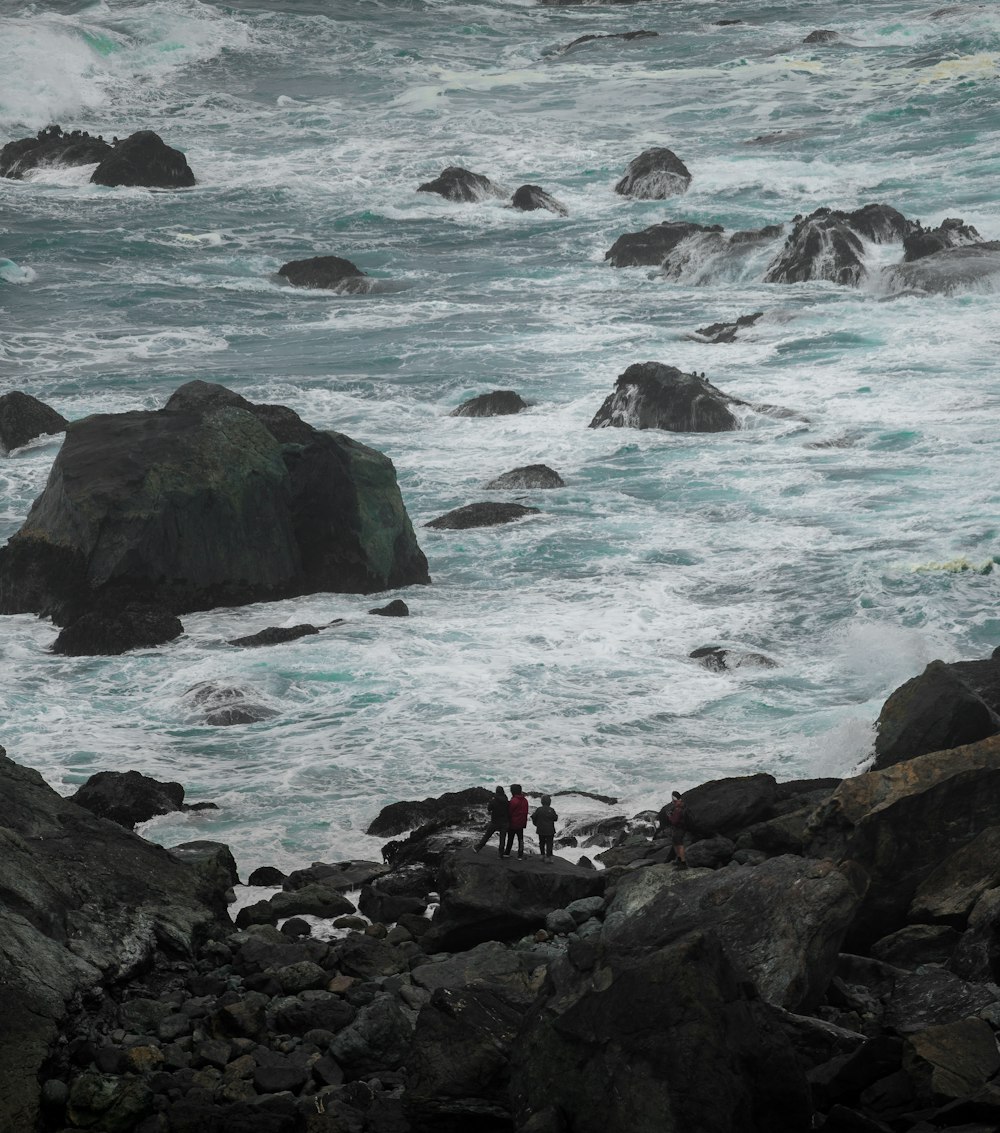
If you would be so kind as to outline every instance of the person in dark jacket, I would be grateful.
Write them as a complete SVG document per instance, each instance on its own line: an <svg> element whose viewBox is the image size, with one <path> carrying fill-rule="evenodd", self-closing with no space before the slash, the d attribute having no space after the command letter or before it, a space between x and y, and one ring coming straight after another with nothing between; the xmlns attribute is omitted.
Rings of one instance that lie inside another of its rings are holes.
<svg viewBox="0 0 1000 1133"><path fill-rule="evenodd" d="M678 863L681 868L687 868L684 840L686 831L686 818L684 802L679 791L672 791L672 802L665 805L658 814L657 820L659 825L653 837L662 837L669 834Z"/></svg>
<svg viewBox="0 0 1000 1133"><path fill-rule="evenodd" d="M523 837L528 818L529 805L520 784L512 784L510 788L511 796L509 803L509 827L506 837L506 846L504 856L510 856L515 836L518 842L518 858L523 858L524 841Z"/></svg>
<svg viewBox="0 0 1000 1133"><path fill-rule="evenodd" d="M551 797L547 795L541 795L541 807L536 808L531 817L534 826L538 835L540 852L543 859L551 859L553 855L553 846L555 827L558 816L551 804Z"/></svg>
<svg viewBox="0 0 1000 1133"><path fill-rule="evenodd" d="M499 856L504 856L506 840L510 824L509 801L503 787L497 786L489 807L489 818L487 828L479 843L474 847L476 853L481 851L494 833L499 833L499 844L498 848Z"/></svg>

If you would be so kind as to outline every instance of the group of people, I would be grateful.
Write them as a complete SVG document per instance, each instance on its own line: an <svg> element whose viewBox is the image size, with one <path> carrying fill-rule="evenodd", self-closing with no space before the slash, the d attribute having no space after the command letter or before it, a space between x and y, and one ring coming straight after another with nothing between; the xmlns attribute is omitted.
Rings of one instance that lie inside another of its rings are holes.
<svg viewBox="0 0 1000 1133"><path fill-rule="evenodd" d="M509 798L502 786L497 786L489 810L489 821L486 831L474 849L476 853L480 852L495 833L499 835L499 857L510 857L515 837L518 845L517 858L524 858L524 832L527 826L529 814L529 804L520 784L511 784ZM559 817L552 807L550 795L541 795L541 804L530 816L538 837L540 856L544 859L552 859L556 821Z"/></svg>

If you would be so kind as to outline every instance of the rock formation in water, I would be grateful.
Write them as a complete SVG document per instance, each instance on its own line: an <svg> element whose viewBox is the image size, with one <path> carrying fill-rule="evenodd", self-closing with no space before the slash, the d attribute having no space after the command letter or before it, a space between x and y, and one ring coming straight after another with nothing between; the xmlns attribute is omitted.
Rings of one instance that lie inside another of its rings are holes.
<svg viewBox="0 0 1000 1133"><path fill-rule="evenodd" d="M675 367L654 362L632 364L617 379L614 392L607 398L590 423L590 428L625 427L644 429L654 428L678 432L715 432L739 429L739 420L730 407L749 404L724 393L695 373L684 373Z"/></svg>
<svg viewBox="0 0 1000 1133"><path fill-rule="evenodd" d="M253 404L223 387L198 381L180 387L161 410L96 415L71 424L46 486L21 528L0 552L0 612L47 614L61 625L98 606L136 601L162 607L172 613L268 600L321 591L368 593L429 581L425 557L418 547L389 458L341 434L314 429L286 407Z"/></svg>
<svg viewBox="0 0 1000 1133"><path fill-rule="evenodd" d="M519 187L514 193L511 199L511 206L517 210L526 211L545 210L560 216L568 216L568 209L538 185L525 184Z"/></svg>
<svg viewBox="0 0 1000 1133"><path fill-rule="evenodd" d="M74 618L62 629L52 647L53 653L70 656L118 655L134 649L156 647L176 639L183 633L183 625L173 613L162 605L143 601L120 601L116 595L98 599L82 614Z"/></svg>
<svg viewBox="0 0 1000 1133"><path fill-rule="evenodd" d="M933 229L918 227L904 238L904 262L912 262L947 248L967 246L983 242L980 235L974 227L965 224L961 218L946 218L940 225Z"/></svg>
<svg viewBox="0 0 1000 1133"><path fill-rule="evenodd" d="M683 241L699 234L719 234L724 231L721 225L706 226L693 222L678 222L664 221L637 232L623 234L605 254L605 258L616 268L636 266L664 266L669 254Z"/></svg>
<svg viewBox="0 0 1000 1133"><path fill-rule="evenodd" d="M487 417L516 414L527 408L527 404L516 391L498 390L471 398L450 412L450 416L463 417Z"/></svg>
<svg viewBox="0 0 1000 1133"><path fill-rule="evenodd" d="M686 193L692 179L689 170L677 155L665 147L655 147L645 151L629 163L623 176L615 186L615 193L637 199L664 199Z"/></svg>
<svg viewBox="0 0 1000 1133"><path fill-rule="evenodd" d="M890 287L897 290L913 290L945 294L962 291L974 291L983 287L994 290L1000 273L1000 241L986 241L966 246L948 247L918 259L914 262L900 264L887 269L885 275Z"/></svg>
<svg viewBox="0 0 1000 1133"><path fill-rule="evenodd" d="M539 513L540 509L515 503L495 502L481 502L467 505L454 509L424 524L427 528L455 530L501 525L513 522L528 515Z"/></svg>
<svg viewBox="0 0 1000 1133"><path fill-rule="evenodd" d="M564 46L562 50L566 52L588 43L596 41L618 40L629 42L649 38L658 37L660 33L651 30L640 29L622 33L596 34L586 34L578 37Z"/></svg>
<svg viewBox="0 0 1000 1133"><path fill-rule="evenodd" d="M332 290L344 293L365 293L371 291L374 283L370 277L350 261L334 255L328 255L287 262L278 271L278 275L297 287Z"/></svg>
<svg viewBox="0 0 1000 1133"><path fill-rule="evenodd" d="M750 315L739 316L735 321L714 323L708 326L695 330L697 335L715 344L722 343L729 343L735 341L740 330L752 326L763 316L763 312L757 312Z"/></svg>
<svg viewBox="0 0 1000 1133"><path fill-rule="evenodd" d="M417 191L437 194L456 202L474 202L506 196L506 192L484 175L472 172L461 167L447 167L433 180L419 185Z"/></svg>
<svg viewBox="0 0 1000 1133"><path fill-rule="evenodd" d="M51 125L39 131L36 136L9 142L0 149L0 176L21 179L29 171L47 165L76 166L97 163L112 153L112 147L101 137L94 137L85 131L75 130L64 133L59 125Z"/></svg>
<svg viewBox="0 0 1000 1133"><path fill-rule="evenodd" d="M91 183L110 187L131 186L166 189L186 188L195 185L195 178L182 152L169 146L153 131L146 130L137 132L114 144L111 152L103 158L91 177Z"/></svg>
<svg viewBox="0 0 1000 1133"><path fill-rule="evenodd" d="M524 489L553 489L565 486L565 482L557 472L543 464L534 464L510 470L484 485L486 490Z"/></svg>
<svg viewBox="0 0 1000 1133"><path fill-rule="evenodd" d="M40 436L57 434L64 431L69 423L62 415L36 398L21 391L11 391L0 396L0 453L6 454L29 443Z"/></svg>

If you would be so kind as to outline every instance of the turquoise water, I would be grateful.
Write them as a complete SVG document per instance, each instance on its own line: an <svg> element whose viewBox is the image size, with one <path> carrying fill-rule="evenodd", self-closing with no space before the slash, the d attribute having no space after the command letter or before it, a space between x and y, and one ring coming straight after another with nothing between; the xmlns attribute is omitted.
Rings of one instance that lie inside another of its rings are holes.
<svg viewBox="0 0 1000 1133"><path fill-rule="evenodd" d="M0 389L23 388L71 417L157 405L189 378L223 382L253 400L275 401L390 454L415 525L484 496L481 485L507 469L542 461L567 480L562 491L518 494L542 513L506 529L419 533L435 584L401 594L413 610L408 621L367 618L372 599L334 595L185 617L186 637L165 649L104 660L52 657L53 627L24 616L3 621L2 744L66 793L96 770L129 767L186 784L191 799L215 799L223 810L151 823L155 839L224 838L246 868L373 852L362 830L386 801L520 779L530 789L580 788L618 796L635 811L704 778L766 769L784 777L848 773L865 758L883 697L929 660L983 657L999 642L997 532L998 296L990 284L951 295L894 294L875 270L862 289L760 282L781 241L737 261L701 259L676 280L603 262L616 237L666 218L756 228L826 205L848 209L879 199L930 225L956 215L998 240L1000 16L993 5L794 3L694 2L557 7L526 3L126 0L13 2L0 14L0 140L19 138L51 122L112 136L150 127L187 154L199 184L178 194L89 186L89 169L48 169L0 187ZM646 359L698 371L736 397L795 409L795 418L750 417L739 433L702 436L586 428L620 372ZM462 164L508 187L539 183L568 207L569 217L510 211L501 200L460 206L414 190L449 164ZM694 175L689 193L665 202L629 202L611 191L630 159L652 144L672 147ZM374 295L341 296L284 288L273 275L284 261L326 252L348 257L381 282ZM44 483L59 443L51 440L0 461L0 539L15 532ZM240 688L279 714L253 727L203 726L186 690L203 679ZM235 651L224 642L266 625L347 621L320 635L264 651ZM446 416L461 400L490 389L516 389L532 406L519 416L475 421ZM710 674L686 656L707 643L768 654L779 667ZM765 316L731 345L709 345L688 337L698 326L756 311ZM578 36L641 29L659 37L563 47ZM841 33L833 47L801 42L818 27ZM871 263L891 263L899 248L871 249Z"/></svg>

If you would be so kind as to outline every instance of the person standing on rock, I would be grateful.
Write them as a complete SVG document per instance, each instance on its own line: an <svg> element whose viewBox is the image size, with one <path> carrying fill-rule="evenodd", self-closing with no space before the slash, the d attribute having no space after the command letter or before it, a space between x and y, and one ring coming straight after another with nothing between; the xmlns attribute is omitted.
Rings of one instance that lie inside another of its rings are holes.
<svg viewBox="0 0 1000 1133"><path fill-rule="evenodd" d="M536 808L531 817L538 834L540 853L543 859L551 859L553 855L553 846L555 826L558 816L551 804L551 795L541 795L541 807Z"/></svg>
<svg viewBox="0 0 1000 1133"><path fill-rule="evenodd" d="M498 852L500 857L504 857L505 849L505 844L508 834L510 823L509 801L503 787L498 785L495 790L495 794L489 805L489 819L486 831L479 842L474 848L476 853L481 851L494 833L499 833L499 841Z"/></svg>
<svg viewBox="0 0 1000 1133"><path fill-rule="evenodd" d="M653 838L664 836L669 832L676 857L681 868L687 868L684 840L686 829L686 819L684 802L679 791L672 791L672 802L664 806L657 816L658 826Z"/></svg>
<svg viewBox="0 0 1000 1133"><path fill-rule="evenodd" d="M515 836L518 842L518 858L523 858L524 841L523 836L527 824L529 805L520 784L512 784L510 788L511 796L509 803L509 827L506 837L506 844L504 856L510 856Z"/></svg>

